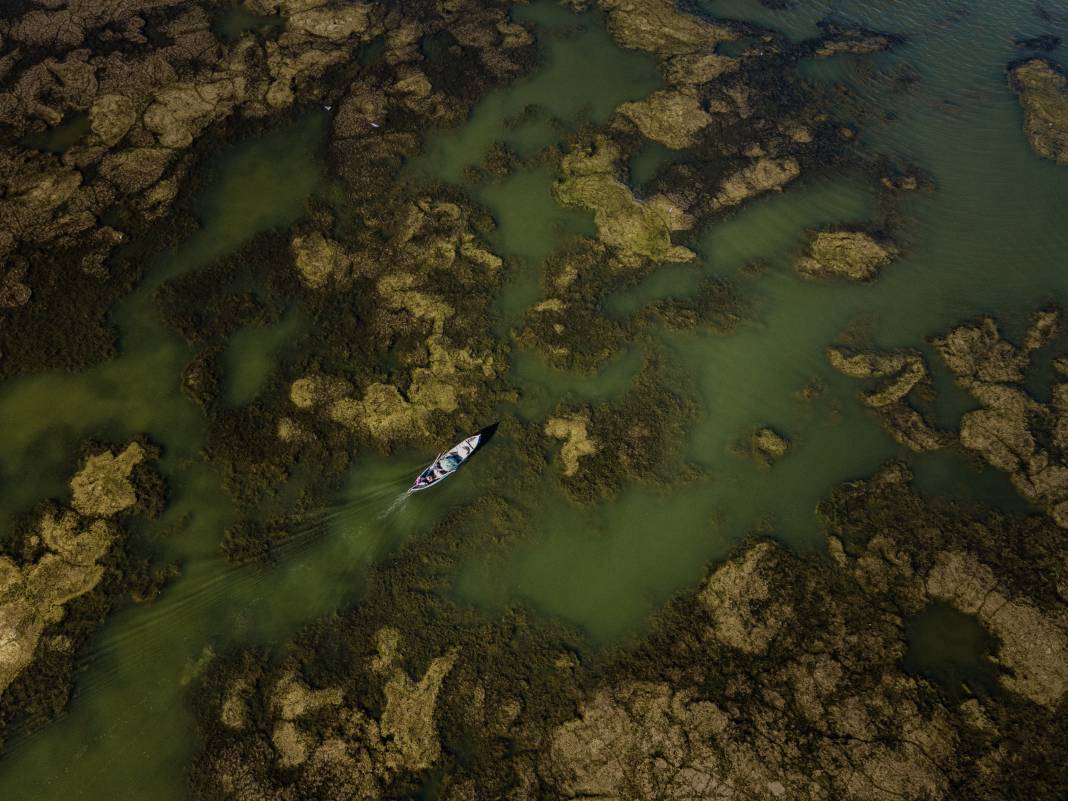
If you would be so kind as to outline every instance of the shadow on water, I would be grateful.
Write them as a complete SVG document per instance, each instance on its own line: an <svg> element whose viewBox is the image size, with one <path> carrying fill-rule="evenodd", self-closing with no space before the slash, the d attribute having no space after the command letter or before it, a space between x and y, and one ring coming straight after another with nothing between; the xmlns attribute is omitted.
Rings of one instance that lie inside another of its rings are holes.
<svg viewBox="0 0 1068 801"><path fill-rule="evenodd" d="M489 444L496 434L500 424L499 420L481 429L478 433L480 437L479 443L472 456L480 451Z"/></svg>

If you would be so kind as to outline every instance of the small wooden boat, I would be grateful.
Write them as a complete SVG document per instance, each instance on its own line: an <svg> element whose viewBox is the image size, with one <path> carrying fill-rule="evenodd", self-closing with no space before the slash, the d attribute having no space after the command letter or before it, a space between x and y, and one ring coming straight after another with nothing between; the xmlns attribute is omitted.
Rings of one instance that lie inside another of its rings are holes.
<svg viewBox="0 0 1068 801"><path fill-rule="evenodd" d="M432 464L422 471L408 491L410 493L426 489L442 481L454 473L471 455L478 447L482 438L482 432L479 432L439 455Z"/></svg>

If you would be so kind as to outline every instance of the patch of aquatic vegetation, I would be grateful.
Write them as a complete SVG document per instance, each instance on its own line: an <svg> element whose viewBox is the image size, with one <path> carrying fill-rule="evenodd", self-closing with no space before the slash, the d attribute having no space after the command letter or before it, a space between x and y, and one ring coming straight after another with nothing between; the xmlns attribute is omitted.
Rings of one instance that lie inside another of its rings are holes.
<svg viewBox="0 0 1068 801"><path fill-rule="evenodd" d="M0 435L0 466L6 485L19 485L12 478L26 468L60 476L78 439L89 434L117 441L144 432L164 443L174 442L175 456L193 454L203 439L203 425L194 407L174 389L190 352L161 326L152 292L165 280L204 266L259 230L294 219L303 211L305 199L321 179L314 155L321 133L321 121L314 117L232 150L220 163L220 177L198 207L208 223L173 254L158 255L143 286L120 306L115 316L122 332L124 355L78 374L50 373L8 381L0 391L0 408L11 423ZM45 463L40 456L51 452L57 461Z"/></svg>
<svg viewBox="0 0 1068 801"><path fill-rule="evenodd" d="M460 182L465 168L481 164L493 144L501 142L527 158L547 145L560 141L568 129L585 122L603 123L621 102L640 99L660 85L653 58L617 48L603 27L603 19L596 10L577 15L555 3L543 2L515 8L514 19L535 25L543 64L535 73L481 99L463 128L432 133L412 169L425 171L442 180Z"/></svg>
<svg viewBox="0 0 1068 801"><path fill-rule="evenodd" d="M175 764L186 754L185 718L177 706L180 691L177 671L218 636L266 636L253 609L262 595L262 578L252 571L238 580L219 558L220 535L231 522L231 500L221 491L218 472L196 456L205 439L204 424L196 408L175 389L189 350L161 325L152 292L163 281L198 269L263 229L291 221L303 212L306 196L318 186L321 173L315 156L321 135L321 122L314 117L223 152L215 166L217 176L201 200L206 226L175 252L158 256L146 284L122 304L117 317L124 334L124 355L79 375L47 374L7 382L0 397L6 418L20 423L6 428L0 447L6 476L42 474L37 493L56 487L55 495L63 497L61 481L77 442L88 435L117 441L145 431L164 448L159 468L169 480L168 509L139 536L183 564L181 576L162 600L147 607L124 609L94 643L92 659L97 667L81 682L79 700L65 720L51 727L48 738L26 742L4 760L5 776L50 776L73 792L81 786L121 797L131 785L129 773L87 781L77 770L55 777L52 750L83 742L83 729L110 709L124 707L131 691L148 702L92 745L100 760L116 758L130 741L139 740L154 754L134 783L141 787L153 785L161 763ZM289 597L282 606L294 613L284 625L278 609L262 618L287 630L338 597L310 595L301 612ZM346 525L351 508L376 497L365 492L361 500L339 501L339 506L303 524L311 532ZM5 479L4 510L21 511L34 501L20 482ZM115 482L89 480L74 491L74 506L92 511L88 499L102 496L98 486L122 490ZM177 791L178 783L165 781L158 792ZM120 493L107 511L126 498ZM387 502L388 487L378 497ZM335 556L326 560L349 564Z"/></svg>
<svg viewBox="0 0 1068 801"><path fill-rule="evenodd" d="M854 402L855 389L824 360L823 349L851 325L872 334L903 326L931 331L931 321L955 315L937 292L917 300L915 290L918 265L913 253L885 268L876 287L806 286L790 274L816 232L838 226L866 226L883 214L889 198L857 179L814 179L708 227L699 244L707 274L733 276L745 296L753 298L755 319L725 338L681 334L668 336L669 352L697 381L705 417L690 437L689 457L717 477L707 494L718 498L723 530L770 530L797 544L818 541L819 528L810 511L836 482L872 470L883 460L901 451L889 437L871 428L871 421ZM684 299L695 291L700 270L660 268L638 286L613 296L607 308L628 316L662 300ZM768 425L788 436L792 448L768 471L755 470L744 462L743 444L752 432ZM952 457L934 454L922 461L920 474L932 489L950 480ZM544 598L553 594L544 573L545 591L530 577L513 579L518 596ZM936 195L902 193L899 199L925 216L938 206ZM564 567L589 582L597 571L596 559L577 559ZM908 217L903 233L906 239L932 234L931 228ZM493 567L481 575L497 574L495 598L504 597L502 574ZM551 299L535 306L534 314L554 315ZM954 285L952 266L948 274L924 278ZM658 158L648 172L661 172L671 160ZM888 180L886 186L917 187L918 182ZM962 255L952 254L950 264L964 264ZM820 34L813 25L801 38ZM965 293L983 289L968 282ZM566 616L558 602L553 610Z"/></svg>
<svg viewBox="0 0 1068 801"><path fill-rule="evenodd" d="M505 174L469 187L475 199L492 213L497 227L489 239L497 253L518 260L521 266L495 302L499 333L514 325L537 296L540 264L562 239L575 235L591 235L595 229L587 213L561 207L550 192L554 177L550 169L536 162L539 150L561 142L580 124L604 122L621 102L640 98L661 84L653 59L614 47L597 11L577 15L554 4L542 2L515 9L515 19L535 25L543 65L536 72L482 98L462 128L430 132L421 154L407 166L410 173L456 183L468 183L472 168L483 166L497 147L513 154L519 168L505 170Z"/></svg>
<svg viewBox="0 0 1068 801"><path fill-rule="evenodd" d="M637 266L644 260L656 262L684 262L693 259L695 254L687 248L672 244L671 232L689 227L685 213L666 202L643 202L634 197L629 188L615 177L618 170L619 149L609 140L599 137L592 142L580 145L564 156L561 165L562 178L554 187L555 197L566 206L578 206L589 210L593 213L599 239L617 252L620 262L626 266Z"/></svg>

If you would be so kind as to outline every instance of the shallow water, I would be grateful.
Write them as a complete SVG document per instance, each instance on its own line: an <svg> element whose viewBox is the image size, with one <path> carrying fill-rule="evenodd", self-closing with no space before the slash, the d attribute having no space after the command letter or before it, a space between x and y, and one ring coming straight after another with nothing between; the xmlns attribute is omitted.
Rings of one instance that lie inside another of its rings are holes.
<svg viewBox="0 0 1068 801"><path fill-rule="evenodd" d="M946 604L933 603L907 622L905 634L908 645L902 664L908 670L930 679L938 684L951 698L958 698L967 691L996 691L998 670L991 657L996 648L996 641L974 616L964 614Z"/></svg>
<svg viewBox="0 0 1068 801"><path fill-rule="evenodd" d="M660 171L670 165L682 161L686 158L681 151L672 150L657 142L651 142L631 159L628 168L630 183L633 189L639 190Z"/></svg>
<svg viewBox="0 0 1068 801"><path fill-rule="evenodd" d="M323 117L315 116L234 148L218 159L219 176L196 207L204 226L174 252L155 255L140 287L116 309L115 319L120 331L121 357L78 374L49 373L12 380L0 387L0 417L11 423L0 428L0 480L4 485L0 510L5 518L21 506L9 500L7 486L24 487L16 478L29 469L49 478L50 486L62 485L71 468L71 455L80 439L91 436L117 442L143 432L164 444L173 461L193 458L202 443L204 425L199 410L177 390L181 372L193 351L162 327L153 294L165 280L204 266L241 245L256 232L292 222L303 213L305 200L323 179L314 155L325 130Z"/></svg>
<svg viewBox="0 0 1068 801"><path fill-rule="evenodd" d="M577 623L597 642L608 642L628 633L671 595L680 584L696 582L701 576L707 559L725 556L730 541L717 533L719 504L710 482L698 482L670 492L636 488L615 501L581 508L557 501L537 504L531 518L537 533L510 553L493 553L472 561L459 575L454 589L458 597L493 612L518 595L543 612Z"/></svg>
<svg viewBox="0 0 1068 801"><path fill-rule="evenodd" d="M516 8L513 15L516 20L536 23L543 66L536 73L484 96L462 128L436 132L427 138L423 153L411 167L446 181L460 182L465 168L481 164L491 145L497 142L505 143L522 157L532 156L545 146L561 141L566 131L584 122L604 123L619 103L640 99L661 86L655 60L649 55L616 47L604 27L602 15L592 11L577 16L561 6L544 1Z"/></svg>
<svg viewBox="0 0 1068 801"><path fill-rule="evenodd" d="M200 411L177 390L178 377L192 351L161 325L152 293L165 280L209 264L263 230L287 225L303 214L307 197L323 188L323 172L316 156L325 132L323 116L313 116L254 140L234 146L217 158L215 178L198 204L204 227L173 253L159 254L140 288L121 304L116 317L124 337L121 357L81 374L46 374L8 382L0 393L0 415L18 424L4 426L0 438L4 510L8 514L35 499L15 476L41 474L36 493L64 497L74 446L87 435L119 442L144 431L165 448L161 465L170 485L171 501L161 519L145 525L141 537L163 549L164 559L181 561L182 572L154 603L128 607L113 617L92 645L79 680L77 697L62 718L30 737L16 737L0 764L0 787L18 788L19 799L141 799L148 787L156 799L182 799L188 795L183 778L191 748L185 690L198 661L236 643L272 643L287 637L301 624L349 600L359 591L361 570L381 547L401 543L408 532L428 526L441 509L413 503L385 520L377 519L421 464L403 459L388 463L368 460L355 468L350 486L290 537L280 552L281 567L236 567L223 560L218 544L233 516L218 473L199 457L205 426ZM228 388L234 403L253 394L266 377L264 349L278 346L300 320L287 316L275 329L239 335L226 359L242 361Z"/></svg>
<svg viewBox="0 0 1068 801"><path fill-rule="evenodd" d="M514 351L511 377L520 386L520 397L516 407L517 416L524 420L543 420L549 417L562 398L566 397L589 403L605 402L620 396L630 388L642 365L643 354L640 348L634 347L602 367L599 371L590 375L576 374L549 366L538 354L525 350Z"/></svg>
<svg viewBox="0 0 1068 801"><path fill-rule="evenodd" d="M246 33L257 33L268 37L276 35L284 28L285 20L281 14L271 15L259 15L241 6L236 5L221 10L213 21L212 28L226 42L234 42Z"/></svg>
<svg viewBox="0 0 1068 801"><path fill-rule="evenodd" d="M76 112L65 115L59 123L42 132L25 137L20 144L25 147L59 155L65 152L82 140L90 132L90 123L88 113Z"/></svg>
<svg viewBox="0 0 1068 801"><path fill-rule="evenodd" d="M510 327L519 323L526 311L540 296L541 265L562 238L579 235L594 236L596 232L591 215L578 210L562 208L551 195L552 176L544 168L520 171L500 181L478 187L473 194L479 202L491 211L498 226L488 240L496 253L512 260L510 279L497 299L493 311L498 321L498 333L506 333Z"/></svg>
<svg viewBox="0 0 1068 801"><path fill-rule="evenodd" d="M494 143L506 144L520 159L532 158L544 147L563 143L568 132L585 122L604 123L619 103L640 99L661 86L654 59L645 54L617 49L603 25L603 16L592 11L578 16L555 4L544 1L515 9L515 19L536 23L543 65L537 72L483 98L462 128L433 132L426 137L423 153L407 166L411 174L464 185L466 169L481 165ZM533 164L502 178L467 187L474 199L492 212L498 229L489 240L498 254L516 261L510 281L495 306L501 334L519 322L523 313L539 295L540 265L565 236L596 234L591 214L561 207L551 195L552 173Z"/></svg>
<svg viewBox="0 0 1068 801"><path fill-rule="evenodd" d="M521 395L511 414L539 423L563 400L605 402L627 391L646 356L657 355L692 378L703 412L682 453L705 477L673 488L630 485L613 501L580 508L564 499L548 480L520 502L531 514L529 537L466 557L455 578L455 598L495 614L509 603L524 603L578 626L597 643L614 643L637 631L665 598L698 582L709 560L721 558L749 532L770 533L801 549L823 547L815 506L837 482L868 475L888 458L904 458L924 491L1024 508L1003 477L954 453L914 456L896 445L859 403L860 384L830 370L823 350L846 330L860 331L879 347L921 347L934 370L939 423L951 428L972 402L955 389L924 339L969 316L996 311L1018 330L1032 308L1067 299L1061 261L1067 245L1068 172L1031 154L1003 71L1008 61L1025 54L1011 45L1016 35L1068 34L1068 13L1042 23L1029 1L1004 4L817 2L772 12L754 0L706 0L709 12L770 25L796 40L817 34L815 22L828 14L909 37L896 52L867 59L842 57L805 68L812 82L847 84L863 100L895 112L892 121L864 120L860 136L869 151L891 153L930 172L939 189L905 198L901 237L907 253L871 285L806 283L789 269L809 227L869 221L875 213L873 190L848 179L804 180L780 195L760 200L700 233L698 266L671 267L609 300L609 313L628 314L654 299L689 295L703 274L728 278L751 305L752 316L731 334L678 333L655 336L589 377L552 370L531 353L514 352L512 377ZM201 413L178 391L178 376L192 351L161 327L152 294L163 281L233 252L258 231L287 225L302 216L308 196L328 191L316 156L326 119L315 116L219 154L217 175L199 202L203 229L175 251L154 258L144 284L117 309L122 356L78 375L49 374L10 381L0 391L0 519L7 520L43 496L63 497L74 450L85 436L120 442L143 431L162 443L174 503L141 534L184 568L156 603L121 610L95 639L68 713L34 735L16 738L0 762L0 785L6 797L31 799L184 799L190 723L183 685L201 659L239 643L278 643L304 622L356 599L364 566L384 550L426 533L436 519L476 491L480 471L500 468L500 452L487 449L484 467L381 518L423 458L370 459L354 467L350 487L296 533L274 567L231 567L217 550L232 513L217 475L199 456L205 433ZM595 13L576 17L549 2L516 11L539 25L546 64L537 74L487 96L461 129L432 133L410 171L463 187L498 220L492 246L511 261L511 280L496 309L501 332L513 327L539 291L542 262L564 238L593 232L590 216L558 207L550 193L552 175L532 162L504 179L466 184L465 168L480 164L496 140L529 158L585 120L605 121L618 103L646 95L660 84L651 59L614 47ZM241 331L224 356L229 402L249 402L270 377L272 361L302 324L289 315L270 328ZM792 449L778 464L762 471L734 447L757 425L771 425L791 439ZM911 651L917 665L938 664L941 621L914 623ZM674 157L650 147L631 163L631 183L643 184ZM920 76L908 91L894 93L892 77L906 65ZM813 383L823 388L817 398L802 402L796 392Z"/></svg>
<svg viewBox="0 0 1068 801"><path fill-rule="evenodd" d="M1068 14L1043 24L1029 3L958 5L912 2L874 8L867 3L798 4L777 12L748 0L703 3L710 13L767 24L798 40L819 34L814 22L828 16L907 35L908 44L873 59L841 57L806 68L807 77L820 84L844 83L873 107L893 110L893 121L864 123L861 137L869 151L892 154L931 173L939 189L906 197L900 237L907 252L872 285L837 285L802 281L789 268L802 248L805 228L867 222L875 214L873 190L844 179L809 181L757 202L704 232L699 248L707 274L731 278L754 306L754 318L729 336L685 334L663 336L663 349L697 381L705 416L690 438L686 456L714 476L693 503L656 496L636 487L606 509L555 511L540 524L541 540L489 558L473 555L457 586L459 594L489 608L520 598L577 624L600 640L640 627L652 604L642 601L691 584L701 573L693 565L721 554L749 530L767 531L799 548L822 547L822 531L814 507L839 482L868 475L888 458L902 458L913 465L921 490L1027 510L1003 476L951 451L916 457L894 443L859 403L860 384L831 370L824 349L845 331L863 332L876 347L921 347L936 374L938 423L952 428L973 402L954 387L925 339L968 317L993 312L1018 330L1031 310L1066 298L1061 262L1068 235L1055 210L1068 207L1068 179L1060 168L1032 154L1021 131L1021 113L1005 82L1005 65L1024 54L1012 45L1015 35L1064 32ZM611 299L608 310L626 314L652 299L683 295L698 283L692 267L671 267ZM792 451L769 471L760 471L734 452L734 445L758 425L770 425L792 439ZM905 64L921 77L907 93L889 93L890 78ZM665 155L651 150L632 167L639 183L655 173ZM824 390L814 401L800 401L795 393L813 382ZM610 526L616 508L629 508L627 517Z"/></svg>
<svg viewBox="0 0 1068 801"><path fill-rule="evenodd" d="M289 345L302 328L302 321L298 313L291 312L282 319L270 325L249 325L236 332L231 338L222 360L222 368L225 382L224 395L229 404L240 405L253 401L269 379L279 353Z"/></svg>

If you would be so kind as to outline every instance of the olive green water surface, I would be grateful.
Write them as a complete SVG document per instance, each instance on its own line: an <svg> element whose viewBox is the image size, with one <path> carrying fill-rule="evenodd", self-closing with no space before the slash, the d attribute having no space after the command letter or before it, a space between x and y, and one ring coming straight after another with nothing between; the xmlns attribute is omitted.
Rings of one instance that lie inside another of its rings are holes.
<svg viewBox="0 0 1068 801"><path fill-rule="evenodd" d="M1021 112L1006 83L1005 66L1023 54L1011 44L1020 32L1064 33L1068 15L1043 23L1030 3L978 3L967 9L912 1L879 8L866 3L796 4L781 13L741 0L704 4L710 12L776 26L795 40L819 35L814 23L831 12L847 21L906 34L906 45L873 58L837 57L804 69L817 85L846 85L873 114L859 121L864 146L919 165L933 176L938 191L902 197L898 237L906 253L874 283L854 285L802 281L789 267L804 247L804 228L865 222L874 216L874 188L843 180L803 180L780 195L758 201L704 232L700 249L705 272L732 279L752 305L752 318L729 336L679 334L662 337L663 352L697 382L705 416L690 438L686 456L711 474L707 487L694 498L686 487L666 495L636 488L594 510L534 512L542 535L537 544L502 548L500 554L474 554L456 584L458 595L491 611L518 599L574 622L598 639L613 639L640 626L656 600L697 580L702 558L715 558L748 531L768 531L797 547L823 547L815 506L838 482L871 474L885 459L902 458L913 464L920 489L1025 509L1002 474L976 466L954 452L915 456L894 443L857 400L862 385L831 370L824 349L848 329L879 347L919 347L934 371L939 423L952 428L973 402L957 390L925 338L981 313L997 313L1008 331L1021 331L1030 311L1066 298L1062 265L1068 234L1057 210L1068 207L1068 173L1031 153L1021 130ZM791 452L768 472L758 470L733 447L758 425L771 425L792 440ZM624 313L655 297L684 294L697 283L687 267L673 267L669 278L655 277L609 304ZM906 65L920 75L907 91L894 93L895 78ZM795 394L808 384L823 388L818 398L802 403ZM616 517L630 503L630 515Z"/></svg>
<svg viewBox="0 0 1068 801"><path fill-rule="evenodd" d="M1030 2L976 3L961 12L915 0L873 9L868 3L801 4L776 12L749 0L709 3L710 11L775 26L796 40L817 33L813 23L829 11L910 37L898 51L868 59L839 58L805 69L820 84L844 83L866 104L894 112L892 121L861 120L864 146L915 162L932 174L939 190L902 200L904 256L871 285L844 285L802 282L790 269L809 226L866 221L874 214L874 189L847 179L803 180L780 195L756 202L700 234L700 265L658 277L613 299L611 313L627 314L656 298L689 293L699 273L732 279L751 312L733 334L657 334L593 376L571 376L549 369L534 354L513 354L520 402L501 411L540 424L559 400L609 401L628 389L644 358L657 358L692 381L702 413L679 456L696 466L692 480L667 487L630 485L616 498L581 508L564 499L549 475L517 503L530 515L527 536L467 556L455 579L455 598L495 614L506 604L522 602L573 624L596 642L615 642L641 629L650 612L673 593L694 586L710 559L720 558L748 532L769 532L800 548L821 547L822 533L813 508L837 482L866 475L892 456L911 461L924 490L962 493L960 455L909 455L880 429L858 400L859 384L830 370L823 349L846 329L863 332L877 347L922 347L936 372L941 421L951 426L970 402L956 394L924 338L971 316L996 311L1018 330L1032 308L1066 298L1061 262L1068 236L1060 218L1068 200L1068 172L1031 154L1022 134L1020 112L1005 83L1004 65L1019 54L1010 43L1019 34L1066 33L1064 16L1042 23ZM0 761L0 789L5 797L33 799L182 799L191 725L182 684L211 653L241 643L277 643L310 618L355 600L362 568L381 549L427 532L438 516L475 493L484 470L508 468L492 448L435 496L417 499L383 521L377 517L423 462L418 455L366 460L354 468L351 487L296 535L273 568L232 568L220 559L217 543L232 514L216 473L198 457L205 431L199 411L177 391L180 370L191 353L161 327L151 296L160 282L232 251L258 231L293 222L310 194L325 190L316 154L324 120L313 118L220 155L220 176L203 198L204 229L177 251L154 258L147 280L116 312L124 344L119 359L78 375L39 375L0 386L0 416L11 423L0 432L0 511L6 517L43 495L62 497L76 443L89 435L118 442L144 431L163 444L173 499L167 513L142 533L184 567L157 603L122 610L94 641L69 712L32 736L17 737ZM549 191L552 174L534 165L501 180L465 185L464 167L480 163L492 142L503 139L522 156L532 156L584 119L604 121L618 102L643 97L660 84L650 58L614 47L595 14L576 17L545 2L519 11L541 25L545 69L487 97L459 131L432 134L412 171L464 187L498 219L494 248L520 266L498 309L503 331L514 324L537 291L542 261L564 237L593 231L588 215L558 209ZM757 425L772 425L792 440L792 451L770 470L761 470L735 447ZM1019 504L1002 475L979 468L987 501ZM255 393L264 372L232 370L233 402ZM891 77L905 64L921 76L906 93L890 93ZM533 103L546 109L518 127L504 125ZM643 180L662 166L654 152L634 168ZM810 383L823 388L816 400L802 401L795 394Z"/></svg>
<svg viewBox="0 0 1068 801"><path fill-rule="evenodd" d="M604 123L618 104L642 98L662 85L654 61L649 55L617 48L604 27L603 16L593 11L577 15L556 4L543 1L515 9L515 19L536 23L543 66L533 75L485 96L462 128L431 133L427 138L423 153L409 165L410 173L462 184L466 169L480 165L495 142L505 144L520 158L533 159L542 148L563 142L568 132L585 122ZM554 175L533 163L503 178L467 187L473 197L493 214L498 228L489 240L498 254L516 261L511 279L497 303L498 333L507 333L538 295L540 264L565 236L596 234L591 214L561 207L550 194Z"/></svg>
<svg viewBox="0 0 1068 801"><path fill-rule="evenodd" d="M59 155L65 152L79 142L90 132L90 123L88 114L81 112L73 112L65 115L59 123L39 133L25 137L20 143L25 147Z"/></svg>
<svg viewBox="0 0 1068 801"><path fill-rule="evenodd" d="M250 402L257 396L269 378L276 358L281 350L287 347L303 326L299 313L292 312L270 326L250 325L233 334L223 358L223 373L226 383L225 392L226 398L230 403L238 405Z"/></svg>
<svg viewBox="0 0 1068 801"><path fill-rule="evenodd" d="M997 689L997 666L990 659L996 649L996 640L974 616L967 615L943 603L933 603L908 621L905 633L908 645L903 661L904 668L936 681L950 697L957 698L968 690L989 692Z"/></svg>
<svg viewBox="0 0 1068 801"><path fill-rule="evenodd" d="M223 10L213 22L213 29L225 42L234 42L246 33L257 33L267 36L274 36L283 29L285 24L285 18L281 14L269 15L259 15L241 6L233 6Z"/></svg>
<svg viewBox="0 0 1068 801"><path fill-rule="evenodd" d="M30 476L37 492L64 498L76 444L88 435L119 443L143 431L165 447L161 466L170 486L170 501L163 517L143 526L139 538L181 563L181 573L154 603L127 607L114 616L94 641L77 682L77 696L64 716L33 735L12 738L0 763L0 792L8 799L183 799L189 795L184 777L192 745L185 692L195 673L218 651L238 643L272 643L287 637L301 624L357 595L363 568L382 545L401 543L408 533L430 525L442 507L411 505L380 521L377 517L421 464L412 460L364 460L353 471L351 485L291 536L276 567L234 567L223 559L218 545L233 516L218 473L200 458L205 425L200 411L177 390L181 371L193 352L161 325L152 293L164 280L199 268L232 251L260 231L290 224L304 213L307 197L324 188L324 171L317 156L325 134L326 118L317 115L229 149L217 158L217 176L197 205L205 226L174 252L155 255L141 287L120 305L116 319L122 333L122 356L81 374L45 374L7 382L0 391L0 416L11 423L0 430L0 462L4 519L35 500L24 481ZM251 358L253 363L234 370L228 393L234 403L250 397L264 378L264 357L298 323L287 317L275 328L242 331L226 359Z"/></svg>
<svg viewBox="0 0 1068 801"><path fill-rule="evenodd" d="M360 461L353 470L350 486L288 539L275 568L228 566L219 552L220 538L234 517L216 471L200 459L205 427L199 411L178 389L181 370L193 351L162 327L152 294L163 282L231 253L259 231L290 224L304 213L306 199L315 193L334 203L339 193L326 184L318 156L328 119L321 114L227 150L216 159L216 177L197 205L205 227L174 253L155 255L141 287L116 310L122 356L79 375L46 374L8 382L0 391L0 413L13 424L0 432L0 512L7 521L44 494L64 498L75 446L87 436L119 443L142 431L164 446L163 468L172 494L163 518L144 525L140 536L182 566L157 602L128 608L114 615L87 654L76 697L63 717L30 736L14 734L0 760L0 785L27 799L102 799L185 799L191 723L185 700L188 685L217 652L238 644L280 642L302 623L353 601L359 595L361 570L383 547L395 547L473 492L471 486L453 482L437 490L431 503L418 498L381 517L423 462L425 455ZM519 12L555 28L547 38L546 71L552 80L521 87L517 111L534 102L570 126L590 117L604 119L617 102L642 96L657 84L650 59L614 49L594 14L575 20L546 3ZM269 375L271 357L301 325L298 314L272 325L239 330L223 357L226 398L234 404L251 400ZM524 204L512 206L515 224L500 227L521 237L515 251L542 246L546 254L559 229L592 234L588 220L552 206L548 173L533 171L518 178L502 195L501 210L539 185L545 235L522 240ZM234 37L263 21L236 13L224 21ZM511 111L505 102L489 117L487 130L496 139ZM553 89L573 82L575 74L587 81L562 94ZM524 138L538 145L552 123ZM467 472L477 481L481 466L473 465ZM614 91L594 92L598 80Z"/></svg>

